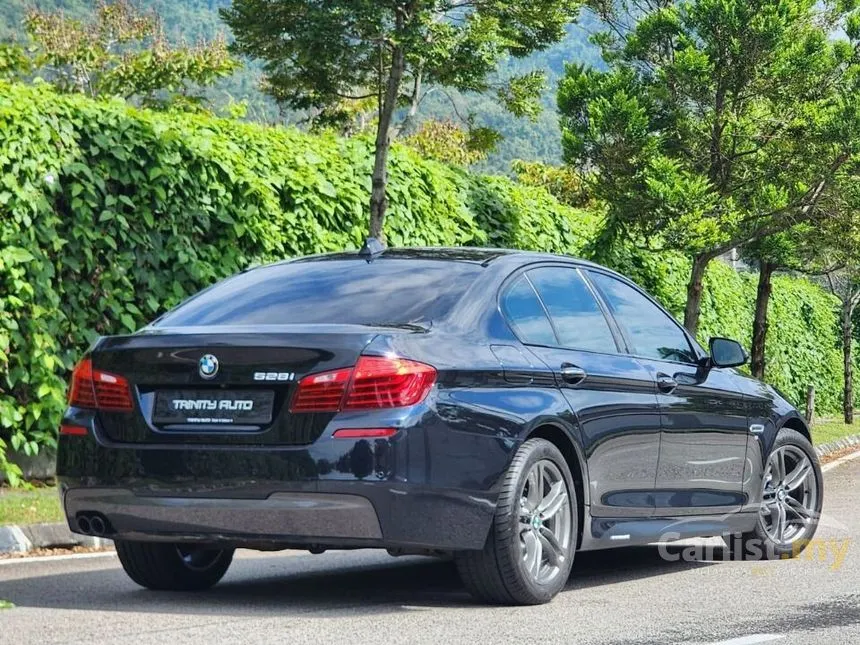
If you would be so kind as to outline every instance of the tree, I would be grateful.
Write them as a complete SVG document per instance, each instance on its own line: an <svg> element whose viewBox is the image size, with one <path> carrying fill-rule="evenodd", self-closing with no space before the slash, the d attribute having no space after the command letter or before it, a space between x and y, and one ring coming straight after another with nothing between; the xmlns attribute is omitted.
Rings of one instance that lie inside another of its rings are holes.
<svg viewBox="0 0 860 645"><path fill-rule="evenodd" d="M819 200L841 170L860 149L860 107L857 103L860 21L849 1L826 5L810 0L690 0L682 3L663 0L596 0L595 7L607 29L594 38L602 47L606 71L570 65L559 89L565 159L582 170L594 169L593 193L607 204L606 222L592 250L596 258L611 256L613 246L626 237L654 248L676 248L692 259L683 324L693 333L697 331L704 273L711 260L736 247L790 228L813 217Z"/></svg>
<svg viewBox="0 0 860 645"><path fill-rule="evenodd" d="M854 419L853 362L853 317L860 300L860 262L855 261L850 264L838 270L826 274L825 283L833 295L837 297L841 304L840 313L842 346L843 352L843 416L846 424L853 424Z"/></svg>
<svg viewBox="0 0 860 645"><path fill-rule="evenodd" d="M806 247L799 249L800 242L812 234L814 229L807 223L802 223L793 229L755 240L743 248L743 256L758 265L759 273L754 313L750 358L751 374L762 381L765 376L766 361L765 356L768 310L772 289L772 280L774 273L780 270L802 270L809 258L801 257Z"/></svg>
<svg viewBox="0 0 860 645"><path fill-rule="evenodd" d="M34 64L48 80L61 91L82 93L92 96L120 96L127 99L137 98L148 107L182 106L197 107L203 102L203 97L194 93L197 88L212 85L217 79L230 75L240 64L230 56L224 38L200 42L193 46L169 44L163 34L159 17L154 13L142 13L127 0L118 0L112 3L99 2L93 20L85 21L68 18L61 12L45 12L35 9L28 13L25 24L28 35L35 44Z"/></svg>
<svg viewBox="0 0 860 645"><path fill-rule="evenodd" d="M751 369L752 375L763 380L765 372L765 352L768 305L771 293L772 275L779 270L787 270L808 275L821 282L833 292L836 284L841 284L843 293L849 286L844 280L856 273L860 276L860 266L857 251L860 247L860 190L858 186L857 175L860 159L854 158L844 165L819 199L811 220L796 225L785 231L755 240L744 247L744 256L759 265L759 277L752 336ZM850 383L851 375L846 373L846 378ZM823 275L828 279L820 280Z"/></svg>
<svg viewBox="0 0 860 645"><path fill-rule="evenodd" d="M234 0L231 8L221 12L236 37L235 51L264 60L271 94L293 109L318 111L317 121L336 122L342 118L342 100L377 99L375 152L370 203L370 236L384 239L383 224L386 210L387 160L396 110L404 107L406 120L415 116L427 86L440 86L475 92L495 91L497 97L515 116L534 115L538 109L538 98L544 86L543 74L531 72L516 76L499 85L489 78L505 55L523 57L564 38L566 24L575 17L581 0L393 0L385 3L374 0L333 0L323 3L313 0Z"/></svg>

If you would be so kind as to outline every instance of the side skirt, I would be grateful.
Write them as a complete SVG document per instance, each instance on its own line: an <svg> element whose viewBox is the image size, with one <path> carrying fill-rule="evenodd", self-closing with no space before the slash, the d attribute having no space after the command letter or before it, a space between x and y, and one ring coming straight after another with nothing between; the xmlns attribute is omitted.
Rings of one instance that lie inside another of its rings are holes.
<svg viewBox="0 0 860 645"><path fill-rule="evenodd" d="M584 551L630 546L638 546L697 537L710 537L748 532L754 528L757 520L757 512L746 512L721 515L688 516L681 518L596 518L585 516L585 529L580 549Z"/></svg>

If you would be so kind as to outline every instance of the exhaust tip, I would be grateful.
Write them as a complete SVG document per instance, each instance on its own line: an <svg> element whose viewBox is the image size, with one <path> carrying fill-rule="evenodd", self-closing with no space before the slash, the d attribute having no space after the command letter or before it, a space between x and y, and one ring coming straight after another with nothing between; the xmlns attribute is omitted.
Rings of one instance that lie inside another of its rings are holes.
<svg viewBox="0 0 860 645"><path fill-rule="evenodd" d="M100 516L95 515L91 517L89 522L92 534L96 536L103 536L106 531L106 526L105 522Z"/></svg>
<svg viewBox="0 0 860 645"><path fill-rule="evenodd" d="M90 521L86 516L81 515L76 518L77 527L80 533L90 535L92 531L92 527Z"/></svg>

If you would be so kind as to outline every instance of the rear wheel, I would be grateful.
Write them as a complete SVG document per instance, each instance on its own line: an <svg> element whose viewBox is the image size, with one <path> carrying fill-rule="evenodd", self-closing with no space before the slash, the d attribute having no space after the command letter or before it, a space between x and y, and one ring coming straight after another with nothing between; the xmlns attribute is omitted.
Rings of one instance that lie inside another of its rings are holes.
<svg viewBox="0 0 860 645"><path fill-rule="evenodd" d="M125 541L117 540L115 545L119 559L125 571L133 581L144 587L155 590L189 591L206 589L217 583L224 576L232 561L234 549L218 549L206 546Z"/></svg>
<svg viewBox="0 0 860 645"><path fill-rule="evenodd" d="M726 539L728 546L736 557L751 559L777 559L797 556L804 550L817 529L823 500L823 478L816 454L810 442L801 434L791 429L782 429L776 439L765 468L762 485L762 498L757 524L753 531Z"/></svg>
<svg viewBox="0 0 860 645"><path fill-rule="evenodd" d="M549 601L564 587L570 573L576 546L577 526L577 502L571 474L563 456L553 444L543 439L533 439L524 443L517 452L505 476L491 529L483 550L457 553L455 559L460 575L467 589L480 600L504 604L541 604Z"/></svg>

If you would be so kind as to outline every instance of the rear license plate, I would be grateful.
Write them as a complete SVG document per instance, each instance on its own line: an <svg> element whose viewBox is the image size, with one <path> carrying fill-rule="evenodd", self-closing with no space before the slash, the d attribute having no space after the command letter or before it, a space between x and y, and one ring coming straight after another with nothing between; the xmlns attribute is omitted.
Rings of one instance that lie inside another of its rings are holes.
<svg viewBox="0 0 860 645"><path fill-rule="evenodd" d="M152 422L159 425L176 424L185 424L254 425L263 425L271 422L274 397L274 392L270 390L164 390L156 393Z"/></svg>

